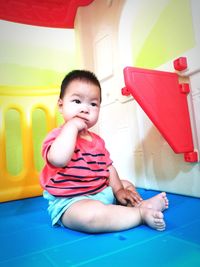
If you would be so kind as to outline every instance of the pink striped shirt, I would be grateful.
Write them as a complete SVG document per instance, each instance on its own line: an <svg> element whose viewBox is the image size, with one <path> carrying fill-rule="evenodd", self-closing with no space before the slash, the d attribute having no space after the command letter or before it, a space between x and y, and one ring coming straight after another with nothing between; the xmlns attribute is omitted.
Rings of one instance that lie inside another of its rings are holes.
<svg viewBox="0 0 200 267"><path fill-rule="evenodd" d="M48 191L52 195L60 197L73 197L82 195L86 195L95 194L101 191L107 187L109 183L108 179L109 177L109 172L108 168L112 163L109 153L105 147L105 144L102 138L95 134L91 132L90 133L92 137L92 141L89 141L82 138L78 137L74 152L70 162L64 167L60 168L53 166L48 162L47 157L47 153L52 143L59 134L62 128L62 127L53 130L49 133L44 141L42 148L42 155L45 161L45 165L41 172L40 178L40 182L43 189Z"/></svg>

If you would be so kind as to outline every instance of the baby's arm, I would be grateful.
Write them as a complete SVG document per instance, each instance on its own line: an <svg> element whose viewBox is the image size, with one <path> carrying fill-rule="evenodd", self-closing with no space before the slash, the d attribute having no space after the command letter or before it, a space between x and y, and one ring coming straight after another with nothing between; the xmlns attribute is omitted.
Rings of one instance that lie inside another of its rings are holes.
<svg viewBox="0 0 200 267"><path fill-rule="evenodd" d="M114 194L121 189L124 188L122 183L114 166L112 165L111 165L108 167L110 175L109 176L109 184L112 188Z"/></svg>
<svg viewBox="0 0 200 267"><path fill-rule="evenodd" d="M110 165L112 166L109 166L110 176L109 183L113 190L113 192L119 202L123 205L134 206L140 204L142 200L141 196L136 191L134 186L126 181L128 183L128 187L124 187L123 182L124 181L121 181L116 170L114 166Z"/></svg>
<svg viewBox="0 0 200 267"><path fill-rule="evenodd" d="M74 152L74 149L76 144L77 136L79 132L87 127L85 123L82 119L75 117L69 121L64 124L60 133L54 141L51 146L48 152L47 156L48 160L53 166L60 167L64 167L70 160Z"/></svg>

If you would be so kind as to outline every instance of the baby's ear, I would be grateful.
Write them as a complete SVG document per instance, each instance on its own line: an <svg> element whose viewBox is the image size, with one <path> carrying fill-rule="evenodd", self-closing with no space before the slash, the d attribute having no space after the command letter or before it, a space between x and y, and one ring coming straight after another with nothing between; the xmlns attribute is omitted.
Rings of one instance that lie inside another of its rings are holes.
<svg viewBox="0 0 200 267"><path fill-rule="evenodd" d="M62 99L59 98L57 103L58 107L60 113L62 113L63 102Z"/></svg>

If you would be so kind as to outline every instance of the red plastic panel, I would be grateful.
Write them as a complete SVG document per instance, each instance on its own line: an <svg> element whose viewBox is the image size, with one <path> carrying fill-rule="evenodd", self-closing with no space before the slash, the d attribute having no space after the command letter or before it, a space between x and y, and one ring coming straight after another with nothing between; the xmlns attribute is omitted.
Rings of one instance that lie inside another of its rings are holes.
<svg viewBox="0 0 200 267"><path fill-rule="evenodd" d="M181 92L179 83L178 82L178 75L175 73L143 69L142 68L126 67L124 70L124 76L126 88L132 95L157 128L174 151L176 153L192 152L194 150L192 136L189 114L187 100L187 94Z"/></svg>
<svg viewBox="0 0 200 267"><path fill-rule="evenodd" d="M78 7L88 5L95 0L33 0L0 0L0 19L6 20L14 22L27 24L46 27L65 28L74 28L74 21Z"/></svg>

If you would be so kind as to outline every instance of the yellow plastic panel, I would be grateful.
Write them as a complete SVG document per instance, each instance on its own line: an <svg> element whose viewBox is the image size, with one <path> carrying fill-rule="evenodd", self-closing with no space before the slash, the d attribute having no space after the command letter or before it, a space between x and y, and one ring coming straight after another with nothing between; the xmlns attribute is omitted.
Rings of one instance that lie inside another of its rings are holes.
<svg viewBox="0 0 200 267"><path fill-rule="evenodd" d="M58 89L49 89L41 90L37 88L33 88L33 90L24 90L24 88L8 88L0 87L0 202L36 196L41 195L42 191L39 182L39 172L43 164L41 157L41 153L40 149L42 141L47 132L56 126L56 105L58 94Z"/></svg>
<svg viewBox="0 0 200 267"><path fill-rule="evenodd" d="M8 173L12 175L16 175L20 173L22 169L23 162L22 153L22 137L21 128L20 113L18 110L14 109L10 109L6 111L5 116L5 127L6 155L6 165Z"/></svg>
<svg viewBox="0 0 200 267"><path fill-rule="evenodd" d="M32 132L33 140L34 164L37 171L40 171L43 165L43 162L41 154L41 148L42 142L47 133L46 118L45 112L44 110L40 108L36 108L32 113Z"/></svg>

